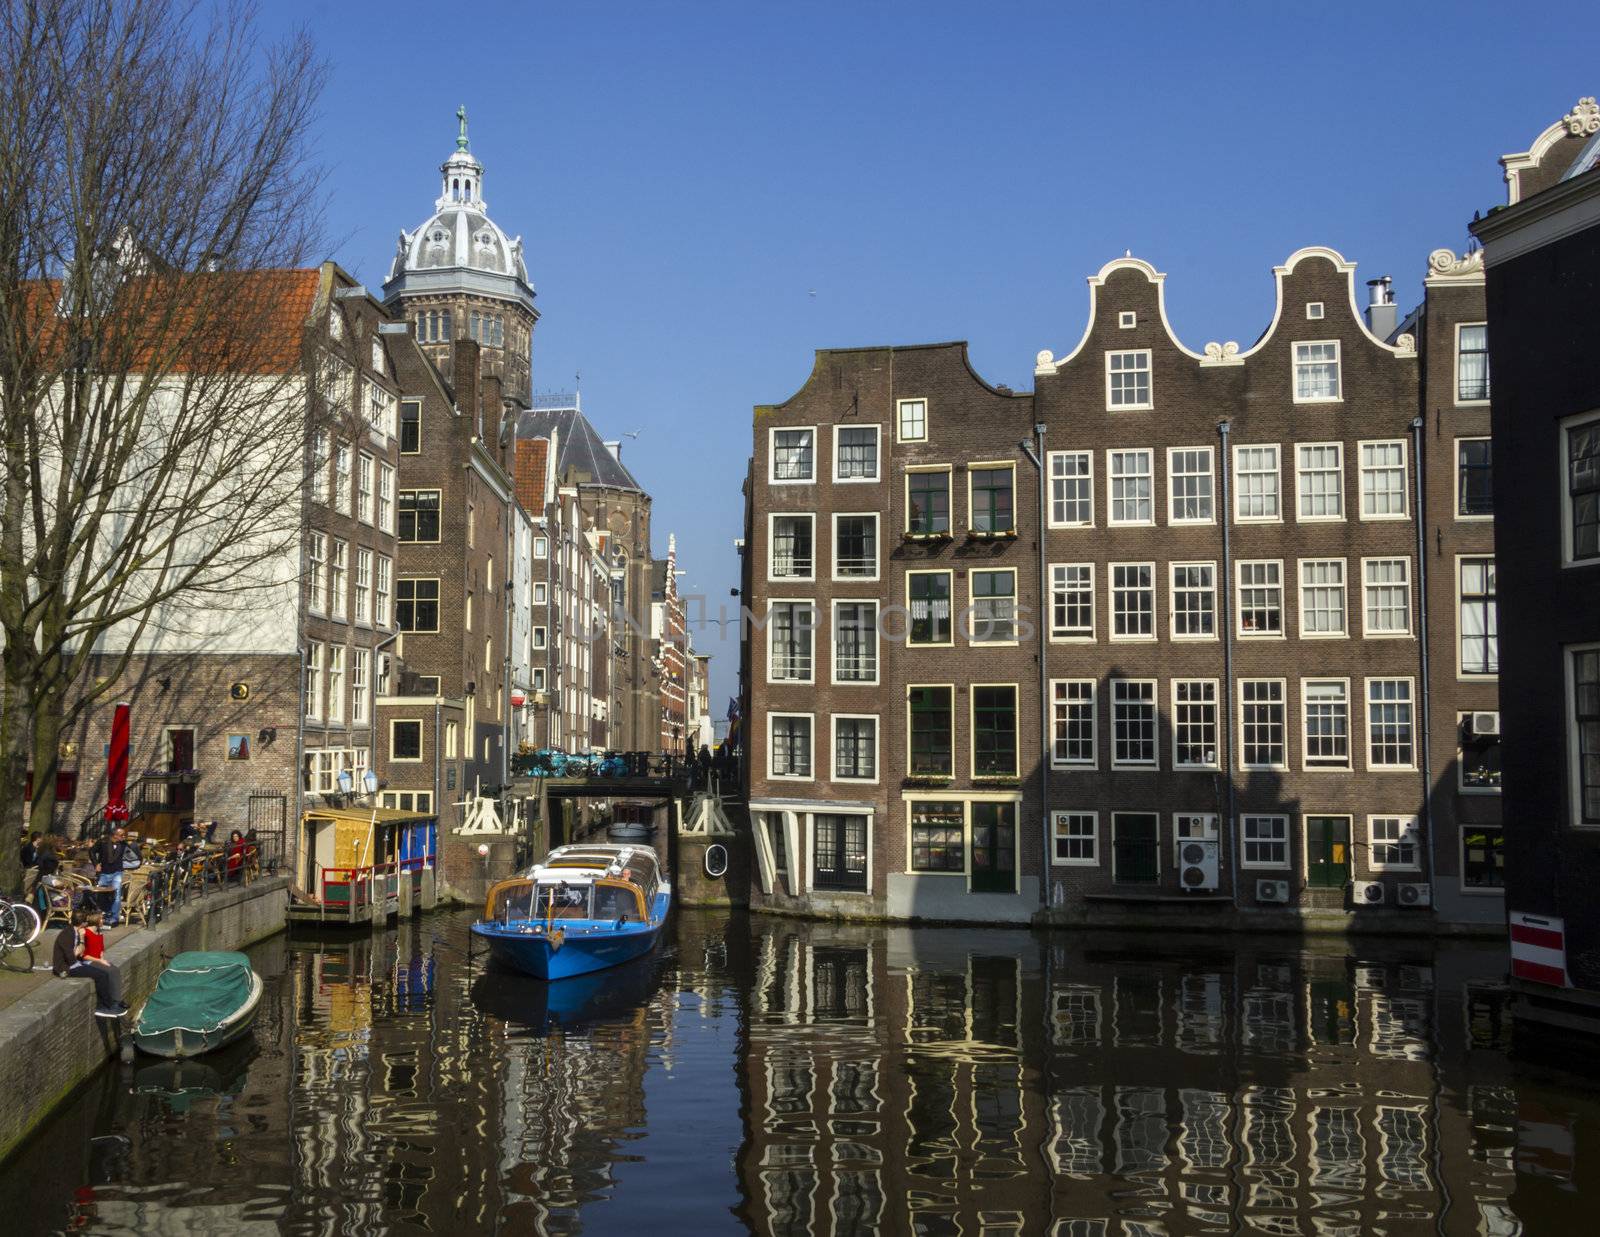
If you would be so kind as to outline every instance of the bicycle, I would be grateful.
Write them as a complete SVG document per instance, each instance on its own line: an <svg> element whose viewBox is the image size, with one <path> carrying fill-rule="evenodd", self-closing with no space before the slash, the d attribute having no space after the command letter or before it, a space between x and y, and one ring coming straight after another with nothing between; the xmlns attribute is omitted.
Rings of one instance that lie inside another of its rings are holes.
<svg viewBox="0 0 1600 1237"><path fill-rule="evenodd" d="M36 910L26 902L0 901L0 965L6 969L30 974L34 966L33 946L43 932L42 922ZM18 955L26 958L24 965Z"/></svg>

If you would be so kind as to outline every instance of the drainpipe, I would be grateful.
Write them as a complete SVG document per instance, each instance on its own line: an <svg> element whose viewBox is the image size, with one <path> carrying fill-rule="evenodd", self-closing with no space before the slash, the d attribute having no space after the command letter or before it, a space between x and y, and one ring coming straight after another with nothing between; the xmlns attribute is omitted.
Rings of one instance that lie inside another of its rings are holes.
<svg viewBox="0 0 1600 1237"><path fill-rule="evenodd" d="M1026 439L1019 441L1019 447L1035 466L1039 480L1038 513L1038 594L1040 605L1036 620L1038 643L1041 751L1040 755L1041 835L1040 904L1049 906L1050 848L1049 770L1052 750L1050 728L1050 704L1048 694L1048 618L1047 552L1045 536L1047 525L1047 475L1044 465L1044 441L1047 427L1042 421L1034 424L1038 452Z"/></svg>
<svg viewBox="0 0 1600 1237"><path fill-rule="evenodd" d="M1218 422L1221 458L1219 464L1221 498L1219 516L1222 532L1222 561L1217 588L1222 626L1222 645L1224 660L1224 686L1222 706L1223 734L1223 769L1227 791L1226 826L1227 844L1232 903L1236 911L1240 903L1236 809L1236 787L1233 767L1234 699L1232 591L1230 465L1230 420L1224 419Z"/></svg>
<svg viewBox="0 0 1600 1237"><path fill-rule="evenodd" d="M1419 415L1411 420L1415 501L1415 516L1417 547L1417 577L1419 638L1421 726L1422 825L1426 832L1429 861L1428 874L1430 882L1436 881L1436 841L1431 809L1432 778L1431 771L1431 685L1429 675L1428 579L1424 511L1423 459L1422 442L1424 423Z"/></svg>
<svg viewBox="0 0 1600 1237"><path fill-rule="evenodd" d="M304 617L303 610L300 617L301 635L297 650L298 666L296 736L294 763L291 776L294 789L293 847L294 853L291 870L294 874L293 883L299 885L301 845L304 840L302 826L305 810L304 770L306 697L305 693L307 650L304 640ZM313 887L304 892L315 894L315 877L311 882Z"/></svg>

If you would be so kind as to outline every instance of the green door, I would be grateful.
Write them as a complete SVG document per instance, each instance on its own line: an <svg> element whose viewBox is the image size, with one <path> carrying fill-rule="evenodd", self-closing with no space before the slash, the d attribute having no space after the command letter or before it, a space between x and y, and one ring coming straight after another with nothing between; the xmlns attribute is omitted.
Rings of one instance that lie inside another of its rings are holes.
<svg viewBox="0 0 1600 1237"><path fill-rule="evenodd" d="M1016 849L1015 804L975 802L971 806L972 822L971 887L972 892L993 892L1014 893L1016 889L1015 871Z"/></svg>
<svg viewBox="0 0 1600 1237"><path fill-rule="evenodd" d="M1350 880L1350 823L1347 817L1309 816L1306 820L1306 839L1308 870L1307 883L1310 888L1343 888Z"/></svg>

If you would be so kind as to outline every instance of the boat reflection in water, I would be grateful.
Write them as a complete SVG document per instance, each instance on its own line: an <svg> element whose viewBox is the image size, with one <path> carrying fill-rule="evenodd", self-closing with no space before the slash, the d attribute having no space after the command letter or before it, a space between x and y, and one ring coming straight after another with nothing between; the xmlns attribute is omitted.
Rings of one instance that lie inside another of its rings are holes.
<svg viewBox="0 0 1600 1237"><path fill-rule="evenodd" d="M139 1066L131 1071L131 1090L134 1095L159 1097L172 1113L184 1113L197 1101L237 1096L243 1088L250 1065L257 1055L257 1046L251 1040L244 1040L200 1057L166 1058L154 1061L149 1057L142 1058Z"/></svg>
<svg viewBox="0 0 1600 1237"><path fill-rule="evenodd" d="M569 1033L600 1023L633 1020L658 987L662 976L659 958L645 957L605 970L567 979L543 981L490 964L472 984L471 997L476 1009L515 1028L514 1034L533 1035L560 1030Z"/></svg>

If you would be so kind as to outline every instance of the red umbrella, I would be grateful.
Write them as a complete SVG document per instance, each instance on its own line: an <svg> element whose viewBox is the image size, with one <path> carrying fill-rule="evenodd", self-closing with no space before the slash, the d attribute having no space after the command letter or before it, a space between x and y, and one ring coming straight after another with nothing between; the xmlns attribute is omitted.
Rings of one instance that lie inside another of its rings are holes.
<svg viewBox="0 0 1600 1237"><path fill-rule="evenodd" d="M125 822L130 814L125 799L129 761L130 727L130 704L123 703L115 705L108 758L106 820L112 823Z"/></svg>

